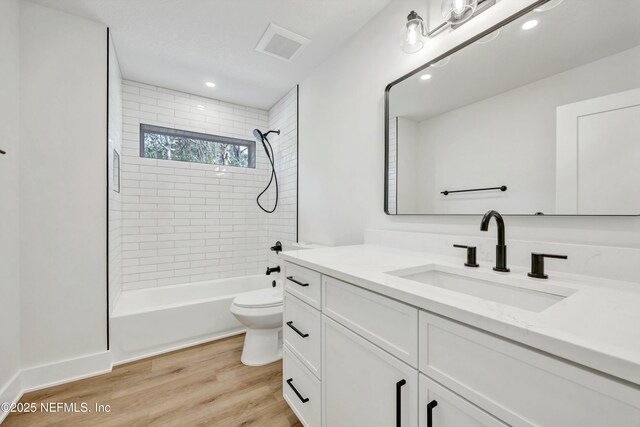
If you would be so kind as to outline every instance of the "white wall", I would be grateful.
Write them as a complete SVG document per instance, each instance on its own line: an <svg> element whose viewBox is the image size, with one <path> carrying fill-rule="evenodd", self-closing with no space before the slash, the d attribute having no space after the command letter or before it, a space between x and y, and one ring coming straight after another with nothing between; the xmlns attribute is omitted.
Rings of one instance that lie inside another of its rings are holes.
<svg viewBox="0 0 640 427"><path fill-rule="evenodd" d="M369 228L426 231L454 234L479 235L480 216L449 217L445 216L386 216L383 211L384 165L384 88L390 82L529 4L531 0L501 1L489 11L451 32L445 32L428 41L423 51L414 55L403 54L398 45L398 32L409 11L413 9L420 13L426 9L423 0L398 0L391 3L363 28L339 51L318 67L300 84L300 240L335 245L363 242L363 230ZM507 238L593 243L638 247L640 243L640 218L538 217L507 217Z"/></svg>
<svg viewBox="0 0 640 427"><path fill-rule="evenodd" d="M123 290L129 290L262 273L266 266L268 244L265 215L256 204L255 199L268 180L268 161L261 146L256 146L256 168L228 167L186 162L141 158L139 148L139 131L140 123L251 140L254 128L267 129L269 112L125 80L123 87L124 111L124 130L122 163L123 255Z"/></svg>
<svg viewBox="0 0 640 427"><path fill-rule="evenodd" d="M418 192L412 195L420 202L419 213L481 213L493 208L505 213L531 214L539 211L548 214L556 213L556 108L566 104L640 87L640 73L629 73L629 69L640 68L640 46L632 49L601 59L428 119L420 122L420 155L415 164L420 175ZM443 196L439 191L492 186L508 185L508 192L485 192ZM606 157L599 156L600 160L609 159L608 163L615 164L620 152L607 145L604 149ZM400 138L400 150L406 143ZM625 200L618 200L623 204L630 204ZM415 142L410 139L407 144L411 145ZM617 212L629 212L628 208ZM590 212L601 212L600 208Z"/></svg>
<svg viewBox="0 0 640 427"><path fill-rule="evenodd" d="M21 2L20 33L20 124L21 146L20 171L20 272L22 307L22 354L23 368L106 351L106 161L105 157L107 82L106 28L99 24L28 2Z"/></svg>
<svg viewBox="0 0 640 427"><path fill-rule="evenodd" d="M20 320L19 311L20 305L19 282L19 200L18 196L19 156L19 24L19 0L3 0L0 4L0 65L0 149L6 151L7 155L0 155L0 177L2 200L0 204L0 324L2 328L0 339L0 402L11 401L20 390L5 389L20 369ZM0 422L4 415L0 410Z"/></svg>
<svg viewBox="0 0 640 427"><path fill-rule="evenodd" d="M114 150L120 157L120 182L122 178L122 146L123 124L122 75L115 48L110 34L109 37L109 65L108 112L108 143L107 160L109 164L108 176L109 186L109 272L109 308L112 313L122 289L122 206L121 187L118 193L118 184L117 179L114 175Z"/></svg>

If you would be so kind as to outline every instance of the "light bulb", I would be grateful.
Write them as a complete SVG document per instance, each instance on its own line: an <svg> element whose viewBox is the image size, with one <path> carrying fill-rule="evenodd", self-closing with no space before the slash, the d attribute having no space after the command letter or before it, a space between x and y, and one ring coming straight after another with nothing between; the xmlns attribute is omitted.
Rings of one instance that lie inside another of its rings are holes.
<svg viewBox="0 0 640 427"><path fill-rule="evenodd" d="M441 9L443 18L448 22L454 24L458 24L464 22L472 17L476 10L478 2L478 0L442 0L442 5Z"/></svg>
<svg viewBox="0 0 640 427"><path fill-rule="evenodd" d="M457 14L464 12L465 6L465 1L463 0L454 0L452 10Z"/></svg>
<svg viewBox="0 0 640 427"><path fill-rule="evenodd" d="M408 25L407 32L407 43L410 45L414 45L416 44L418 40L418 36L417 25L413 24L412 25Z"/></svg>

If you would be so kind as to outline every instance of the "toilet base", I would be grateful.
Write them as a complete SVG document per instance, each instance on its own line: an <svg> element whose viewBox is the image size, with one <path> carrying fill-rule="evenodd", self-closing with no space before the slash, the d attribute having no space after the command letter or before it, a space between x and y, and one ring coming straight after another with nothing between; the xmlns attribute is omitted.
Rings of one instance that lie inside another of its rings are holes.
<svg viewBox="0 0 640 427"><path fill-rule="evenodd" d="M274 329L247 329L245 337L241 360L244 365L251 366L259 366L268 364L276 361L282 359L282 328L276 328Z"/></svg>

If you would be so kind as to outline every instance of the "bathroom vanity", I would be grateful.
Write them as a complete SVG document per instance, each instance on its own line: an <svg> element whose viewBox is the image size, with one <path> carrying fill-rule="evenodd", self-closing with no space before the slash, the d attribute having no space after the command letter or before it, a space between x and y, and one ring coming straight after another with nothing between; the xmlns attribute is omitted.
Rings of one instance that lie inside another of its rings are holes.
<svg viewBox="0 0 640 427"><path fill-rule="evenodd" d="M513 267L511 273L497 273L485 262L478 268L464 267L462 259L440 254L365 245L283 253L285 282L283 392L286 400L304 425L332 427L383 426L457 427L478 426L595 426L640 427L640 298L640 291L633 283L555 273L548 281L526 277L526 267Z"/></svg>

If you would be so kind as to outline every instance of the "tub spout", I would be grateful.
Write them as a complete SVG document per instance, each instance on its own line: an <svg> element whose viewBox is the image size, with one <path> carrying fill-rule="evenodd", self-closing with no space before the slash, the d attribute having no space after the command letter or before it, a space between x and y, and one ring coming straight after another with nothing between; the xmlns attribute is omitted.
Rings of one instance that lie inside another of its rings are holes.
<svg viewBox="0 0 640 427"><path fill-rule="evenodd" d="M277 267L267 267L266 271L266 275L270 275L272 273L280 272L280 266L275 266Z"/></svg>

